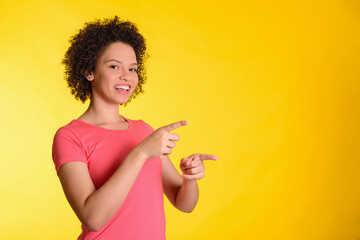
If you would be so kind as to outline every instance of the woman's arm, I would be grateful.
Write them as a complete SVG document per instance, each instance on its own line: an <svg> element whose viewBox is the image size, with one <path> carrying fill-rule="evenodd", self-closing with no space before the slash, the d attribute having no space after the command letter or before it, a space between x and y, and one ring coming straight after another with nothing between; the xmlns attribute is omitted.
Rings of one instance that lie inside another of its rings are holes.
<svg viewBox="0 0 360 240"><path fill-rule="evenodd" d="M108 180L103 186L96 190L94 185L90 177L87 165L82 162L73 162L65 163L59 170L58 174L65 194L71 206L79 219L87 229L94 231L98 231L113 217L122 204L136 179L141 169L147 158L139 151L135 150L130 152L121 165L117 170Z"/></svg>
<svg viewBox="0 0 360 240"><path fill-rule="evenodd" d="M174 207L183 212L192 212L196 205L198 200L198 194L199 194L197 182L196 180L187 180L182 178L179 174L171 161L168 156L162 156L162 169L163 189L165 194Z"/></svg>
<svg viewBox="0 0 360 240"><path fill-rule="evenodd" d="M130 152L116 171L108 180L106 183L96 190L94 185L90 177L88 169L86 164L82 162L71 162L63 164L59 169L58 173L64 192L71 206L78 217L85 227L92 231L98 231L112 218L121 206L137 177L143 165L148 158L159 156L166 154L170 154L175 145L174 141L179 140L179 136L169 132L188 123L184 121L174 123L156 130L139 144Z"/></svg>
<svg viewBox="0 0 360 240"><path fill-rule="evenodd" d="M181 177L168 157L169 156L162 156L162 173L164 193L172 204L181 211L191 213L195 207L197 203L199 195L199 191L197 181L205 176L205 169L204 165L203 160L216 160L219 158L215 155L201 154L194 154L186 158L182 159L180 165L183 174Z"/></svg>

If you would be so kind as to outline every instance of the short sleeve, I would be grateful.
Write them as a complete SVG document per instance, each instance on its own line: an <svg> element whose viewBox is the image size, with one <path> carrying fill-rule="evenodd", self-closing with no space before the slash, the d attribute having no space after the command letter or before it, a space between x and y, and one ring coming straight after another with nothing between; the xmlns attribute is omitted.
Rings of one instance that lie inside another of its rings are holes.
<svg viewBox="0 0 360 240"><path fill-rule="evenodd" d="M83 162L87 164L88 162L85 152L79 139L75 135L72 131L62 126L56 133L54 137L52 149L52 156L55 166L57 173L61 166L66 163L76 161Z"/></svg>

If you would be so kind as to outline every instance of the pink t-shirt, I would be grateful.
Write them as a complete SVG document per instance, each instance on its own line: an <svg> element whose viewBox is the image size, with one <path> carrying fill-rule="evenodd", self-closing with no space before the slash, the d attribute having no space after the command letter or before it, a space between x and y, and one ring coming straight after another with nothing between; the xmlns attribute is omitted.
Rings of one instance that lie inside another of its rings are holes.
<svg viewBox="0 0 360 240"><path fill-rule="evenodd" d="M97 190L101 187L114 173L131 150L144 139L153 132L153 128L141 120L133 120L125 119L130 124L127 130L111 130L100 127L78 120L74 120L65 126L60 128L55 135L53 145L53 159L57 172L63 164L74 161L78 161L86 163L92 180ZM165 219L163 199L163 189L161 171L162 165L160 157L148 159L143 166L137 178L122 205L114 216L102 229L97 232L93 232L82 226L82 232L78 239L85 240L95 239L100 240L114 239L139 240L157 240L166 239L165 234Z"/></svg>

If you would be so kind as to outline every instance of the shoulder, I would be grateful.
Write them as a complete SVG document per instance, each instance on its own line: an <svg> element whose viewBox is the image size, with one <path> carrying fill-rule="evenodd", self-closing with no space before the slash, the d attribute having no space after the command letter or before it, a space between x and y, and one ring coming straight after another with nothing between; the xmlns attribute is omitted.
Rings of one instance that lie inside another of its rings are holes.
<svg viewBox="0 0 360 240"><path fill-rule="evenodd" d="M77 119L75 119L71 121L71 122L64 126L59 128L55 134L55 138L58 137L64 137L62 136L68 137L72 137L82 139L84 135L85 136L91 133L97 134L98 130L97 128L87 123Z"/></svg>
<svg viewBox="0 0 360 240"><path fill-rule="evenodd" d="M53 151L55 150L59 150L64 149L65 146L74 145L81 147L82 144L81 143L79 139L75 133L73 128L68 126L69 124L68 125L61 127L57 130L54 136L53 141Z"/></svg>
<svg viewBox="0 0 360 240"><path fill-rule="evenodd" d="M84 124L81 121L73 120L71 122L66 125L59 128L56 132L54 136L53 142L53 146L57 146L62 147L65 145L78 146L76 147L84 148L86 141L86 139L90 136L88 135L98 134L92 130L88 125Z"/></svg>
<svg viewBox="0 0 360 240"><path fill-rule="evenodd" d="M144 121L143 120L139 120L140 124L145 128L146 128L152 132L154 131L154 130L151 125L150 125Z"/></svg>
<svg viewBox="0 0 360 240"><path fill-rule="evenodd" d="M63 164L69 162L74 161L78 161L87 162L86 155L87 157L87 152L82 141L80 140L76 131L77 127L73 125L73 121L68 124L58 129L54 136L52 148L52 156L57 172Z"/></svg>
<svg viewBox="0 0 360 240"><path fill-rule="evenodd" d="M75 132L79 127L74 120L72 121L66 125L59 128L56 132L54 136L54 141L55 139L64 138L77 138Z"/></svg>
<svg viewBox="0 0 360 240"><path fill-rule="evenodd" d="M136 120L127 119L126 117L126 119L132 126L133 127L137 129L141 129L146 130L151 132L155 131L154 130L151 125L150 125L144 121L140 119Z"/></svg>

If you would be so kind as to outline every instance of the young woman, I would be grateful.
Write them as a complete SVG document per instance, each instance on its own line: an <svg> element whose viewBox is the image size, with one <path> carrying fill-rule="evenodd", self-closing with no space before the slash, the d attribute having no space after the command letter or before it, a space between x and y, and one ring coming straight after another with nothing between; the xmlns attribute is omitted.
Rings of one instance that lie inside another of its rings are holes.
<svg viewBox="0 0 360 240"><path fill-rule="evenodd" d="M84 102L90 98L89 107L79 118L60 128L55 135L53 145L53 160L66 197L82 224L82 232L78 239L165 239L165 220L163 202L163 192L176 208L184 212L192 212L198 200L198 188L196 180L204 177L204 160L217 160L217 156L204 154L194 154L181 160L180 167L183 173L181 177L168 157L179 138L172 130L187 125L187 121L180 121L154 130L142 120L131 120L119 115L119 105L127 103L141 92L146 77L144 65L144 61L147 55L145 41L132 22L122 21L116 17L112 19L98 20L86 24L70 41L71 45L66 53L64 60L66 80L75 98Z"/></svg>

